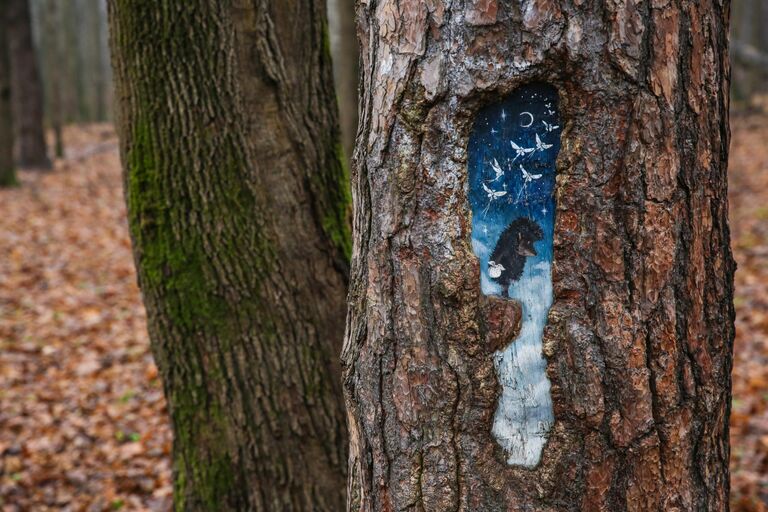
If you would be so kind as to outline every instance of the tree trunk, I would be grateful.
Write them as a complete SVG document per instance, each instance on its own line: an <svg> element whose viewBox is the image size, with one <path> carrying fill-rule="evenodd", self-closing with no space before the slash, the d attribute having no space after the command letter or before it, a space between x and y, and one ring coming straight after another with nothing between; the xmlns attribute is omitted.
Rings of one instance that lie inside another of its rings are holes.
<svg viewBox="0 0 768 512"><path fill-rule="evenodd" d="M768 54L768 34L764 28L768 22L768 3L764 2L760 2L757 14L756 14L758 26L763 29L757 31L758 35L755 45L762 54L764 55ZM768 88L762 81L760 84L760 91L763 92Z"/></svg>
<svg viewBox="0 0 768 512"><path fill-rule="evenodd" d="M61 29L62 21L59 8L59 0L45 0L40 9L43 29L41 37L43 72L46 89L49 122L54 133L54 156L61 159L64 155L63 128L62 93L62 64L64 60L61 49L64 43Z"/></svg>
<svg viewBox="0 0 768 512"><path fill-rule="evenodd" d="M732 49L732 64L733 86L731 93L736 101L749 100L755 92L756 80L760 78L753 65L746 63L744 59L740 59L738 54L733 51L743 46L751 47L757 45L756 36L757 28L756 21L759 15L758 9L756 9L754 0L740 0L739 2L735 2L731 20L731 31L733 44Z"/></svg>
<svg viewBox="0 0 768 512"><path fill-rule="evenodd" d="M358 115L358 82L359 66L358 45L355 22L355 0L329 0L329 27L334 66L334 79L339 100L340 123L344 152L348 157L352 154L357 127Z"/></svg>
<svg viewBox="0 0 768 512"><path fill-rule="evenodd" d="M344 508L346 438L338 356L343 338L350 235L348 225L349 195L339 147L331 64L325 37L325 6L322 0L261 1L155 0L148 2L113 0L108 6L130 227L140 282L147 311L153 350L164 382L174 432L175 510L337 511Z"/></svg>
<svg viewBox="0 0 768 512"><path fill-rule="evenodd" d="M98 57L100 61L98 64L100 69L99 80L100 78L99 115L101 121L111 121L113 117L112 114L112 104L113 100L112 95L112 80L110 69L108 38L107 13L106 12L107 5L106 0L98 0L96 7L99 27L98 33L99 35L98 40L94 43L99 46Z"/></svg>
<svg viewBox="0 0 768 512"><path fill-rule="evenodd" d="M18 147L18 163L23 167L46 169L50 168L51 164L47 154L43 122L43 90L32 35L31 18L28 0L9 0L8 12L10 56L13 100L15 136Z"/></svg>
<svg viewBox="0 0 768 512"><path fill-rule="evenodd" d="M73 0L69 2L60 3L63 14L62 28L65 42L64 46L66 77L63 83L66 87L64 91L64 102L65 122L74 123L80 123L88 121L87 100L85 93L85 68L83 56L83 22L81 14L82 8L82 0Z"/></svg>
<svg viewBox="0 0 768 512"><path fill-rule="evenodd" d="M634 1L607 2L599 13L587 2L469 0L465 2L384 0L357 4L362 60L361 121L353 167L354 239L349 318L343 358L350 438L349 511L722 511L728 509L728 426L734 314L732 303L734 264L729 246L726 187L728 132L728 2L674 0L657 7Z"/></svg>
<svg viewBox="0 0 768 512"><path fill-rule="evenodd" d="M88 120L95 122L102 122L106 120L106 85L104 69L104 50L102 46L103 38L103 31L100 7L103 0L87 0L84 5L83 18L87 37L84 47L84 68L87 79L85 85L85 95L87 102Z"/></svg>
<svg viewBox="0 0 768 512"><path fill-rule="evenodd" d="M16 185L16 178L13 154L14 139L13 130L13 120L11 102L10 69L7 18L6 14L9 0L0 0L0 187Z"/></svg>

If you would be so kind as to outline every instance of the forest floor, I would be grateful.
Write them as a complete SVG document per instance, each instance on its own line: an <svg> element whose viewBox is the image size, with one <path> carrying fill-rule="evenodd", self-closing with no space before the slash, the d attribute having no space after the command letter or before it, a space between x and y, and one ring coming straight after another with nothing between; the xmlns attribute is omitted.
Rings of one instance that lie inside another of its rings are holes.
<svg viewBox="0 0 768 512"><path fill-rule="evenodd" d="M730 224L733 250L738 266L735 279L736 333L733 375L733 402L731 426L732 511L737 512L768 512L768 144L768 111L732 115L731 124L732 134L729 176Z"/></svg>
<svg viewBox="0 0 768 512"><path fill-rule="evenodd" d="M144 312L137 287L126 224L116 137L108 124L66 129L67 158L57 160L53 173L22 172L20 188L0 191L0 443L0 511L48 511L169 510L171 505L170 456L171 439L161 384L149 351ZM737 336L735 349L733 414L731 423L733 508L734 512L768 512L768 144L768 114L739 114L732 117L731 218L733 245L739 267L736 277Z"/></svg>
<svg viewBox="0 0 768 512"><path fill-rule="evenodd" d="M117 141L109 124L67 129L64 138L69 157L55 162L54 172L47 174L22 171L20 188L0 191L0 410L0 503L3 511L46 511L169 510L171 505L170 462L171 439L161 384L149 350L144 311L137 286L125 216Z"/></svg>

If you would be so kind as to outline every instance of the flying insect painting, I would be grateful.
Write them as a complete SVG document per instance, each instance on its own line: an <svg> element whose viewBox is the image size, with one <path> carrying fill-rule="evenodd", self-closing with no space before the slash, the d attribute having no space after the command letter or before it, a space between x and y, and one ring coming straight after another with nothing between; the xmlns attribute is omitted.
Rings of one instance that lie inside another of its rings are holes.
<svg viewBox="0 0 768 512"><path fill-rule="evenodd" d="M524 308L520 334L504 348L493 355L502 391L494 418L492 433L505 452L508 464L529 467L537 466L554 418L549 381L546 375L546 362L542 353L542 337L552 299L551 267L553 254L552 247L555 214L555 163L560 148L561 122L559 116L557 90L545 84L531 84L520 88L504 100L480 111L475 121L469 143L469 198L472 211L472 246L481 266L481 290L487 295L503 296L519 300Z"/></svg>

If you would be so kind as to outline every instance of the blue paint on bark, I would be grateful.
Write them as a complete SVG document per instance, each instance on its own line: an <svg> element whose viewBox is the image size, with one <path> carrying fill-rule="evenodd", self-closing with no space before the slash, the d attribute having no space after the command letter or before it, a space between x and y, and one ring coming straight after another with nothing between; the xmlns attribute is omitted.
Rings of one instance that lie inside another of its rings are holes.
<svg viewBox="0 0 768 512"><path fill-rule="evenodd" d="M503 350L493 354L502 389L493 425L493 434L505 451L508 464L532 467L538 464L544 444L554 419L546 363L542 354L542 337L552 299L551 266L553 254L552 246L555 217L555 163L560 147L561 122L559 116L557 90L545 84L531 84L520 88L502 101L487 107L478 113L469 141L469 199L473 214L472 227L472 245L481 265L481 289L487 295L507 296L519 300L524 308L520 335Z"/></svg>

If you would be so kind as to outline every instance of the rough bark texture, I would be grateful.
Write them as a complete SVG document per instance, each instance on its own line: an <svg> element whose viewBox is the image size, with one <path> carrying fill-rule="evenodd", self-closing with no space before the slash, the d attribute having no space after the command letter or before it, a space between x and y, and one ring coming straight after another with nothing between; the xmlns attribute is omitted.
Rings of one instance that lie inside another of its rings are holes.
<svg viewBox="0 0 768 512"><path fill-rule="evenodd" d="M722 511L728 509L728 426L733 329L732 278L734 270L727 222L726 171L728 141L728 2L671 0L602 2L534 0L503 2L495 0L362 0L358 6L363 73L361 119L353 175L355 245L344 366L351 441L349 511ZM529 82L544 81L558 88L564 129L558 167L553 276L554 301L544 339L556 421L538 467L532 470L509 466L490 432L499 390L491 354L498 346L497 325L487 322L504 303L481 296L478 265L471 248L466 164L468 136L475 112Z"/></svg>
<svg viewBox="0 0 768 512"><path fill-rule="evenodd" d="M119 125L131 232L154 352L164 382L174 433L175 504L176 510L341 510L344 505L346 442L338 355L342 345L349 246L347 179L340 153L323 1L114 0L110 2L111 41L119 107Z"/></svg>
<svg viewBox="0 0 768 512"><path fill-rule="evenodd" d="M9 51L7 25L7 16L6 18L8 0L0 0L0 187L15 185L16 179L13 152L14 141L13 130L13 119L11 105L11 97Z"/></svg>
<svg viewBox="0 0 768 512"><path fill-rule="evenodd" d="M43 122L43 89L32 37L31 18L28 0L8 0L10 60L12 72L13 110L18 163L23 167L46 169L52 166L47 154Z"/></svg>

